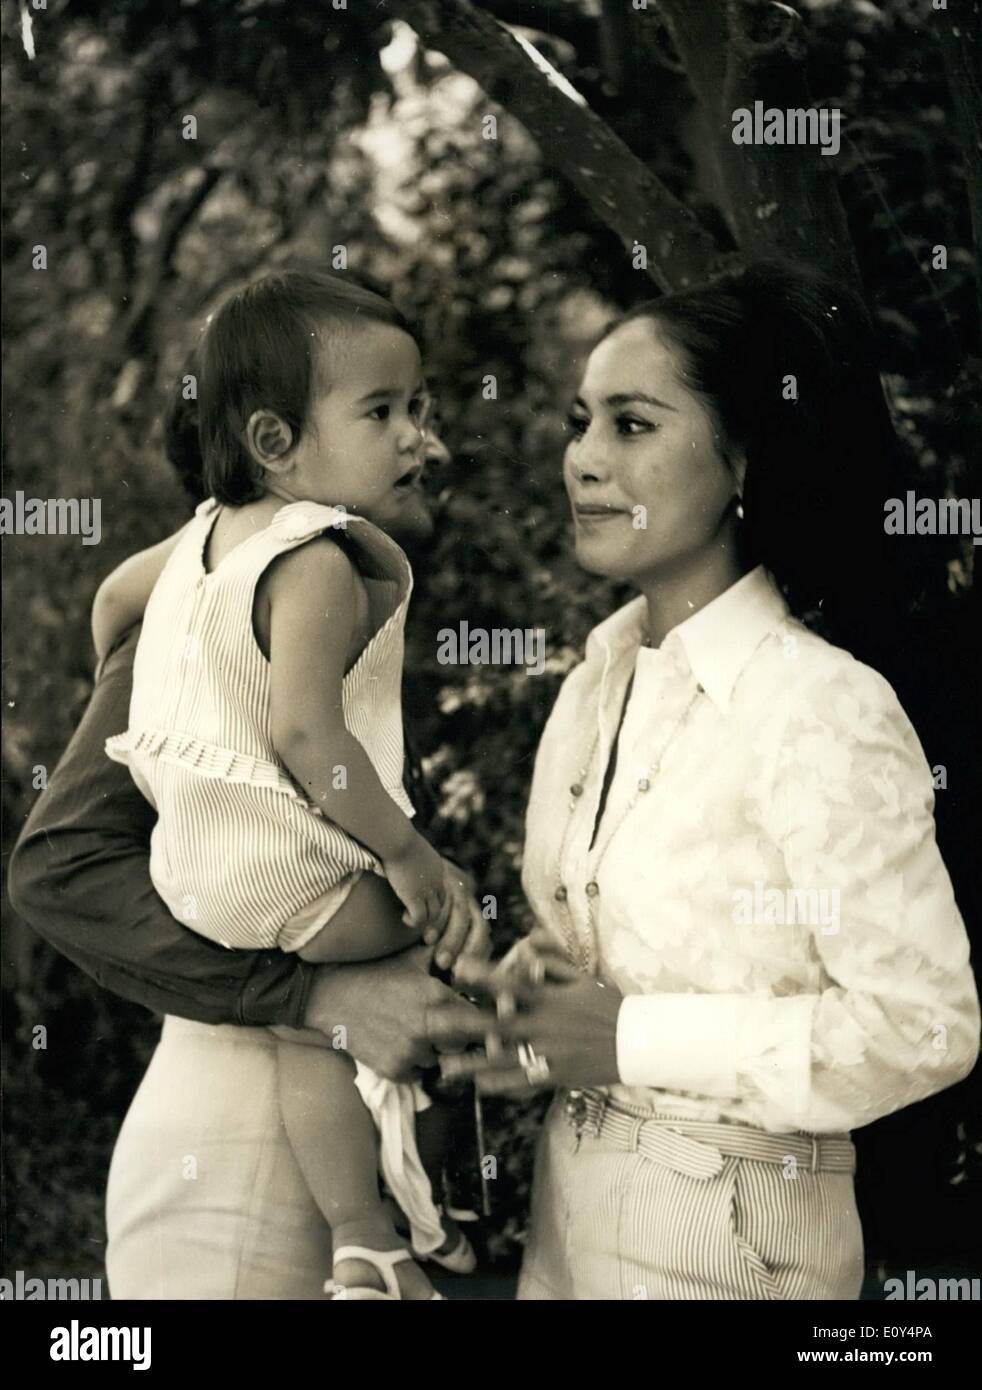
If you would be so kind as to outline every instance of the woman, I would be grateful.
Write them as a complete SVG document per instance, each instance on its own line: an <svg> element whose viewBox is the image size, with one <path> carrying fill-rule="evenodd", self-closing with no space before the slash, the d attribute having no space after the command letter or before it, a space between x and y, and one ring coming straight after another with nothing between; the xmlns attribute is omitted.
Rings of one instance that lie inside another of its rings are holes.
<svg viewBox="0 0 982 1390"><path fill-rule="evenodd" d="M519 1044L478 1059L448 1059L445 1071L480 1071L485 1092L560 1085L540 1143L520 1299L856 1299L864 1276L862 1236L853 1193L854 1150L848 1132L959 1081L978 1056L979 1009L963 924L934 838L932 779L915 734L887 680L856 657L883 658L896 634L883 617L891 595L880 542L893 438L872 360L870 330L857 300L810 275L766 265L639 307L611 328L590 356L572 414L564 469L582 567L633 587L639 595L592 631L583 663L567 677L540 743L529 805L523 883L540 925L504 965L459 972L498 995L499 1032ZM833 643L800 620L818 613Z"/></svg>

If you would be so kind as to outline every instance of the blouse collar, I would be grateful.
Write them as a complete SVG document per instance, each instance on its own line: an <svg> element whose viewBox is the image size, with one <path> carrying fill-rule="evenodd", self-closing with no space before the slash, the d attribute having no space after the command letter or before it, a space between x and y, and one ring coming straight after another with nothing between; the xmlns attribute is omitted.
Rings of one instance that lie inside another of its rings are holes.
<svg viewBox="0 0 982 1390"><path fill-rule="evenodd" d="M640 646L646 621L646 600L638 596L595 627L586 641L586 663L600 663L605 670L615 661L633 650L640 666L662 665L667 661L682 668L688 668L719 709L726 710L737 679L762 640L789 615L788 605L767 570L760 564L701 609L672 629L656 650Z"/></svg>

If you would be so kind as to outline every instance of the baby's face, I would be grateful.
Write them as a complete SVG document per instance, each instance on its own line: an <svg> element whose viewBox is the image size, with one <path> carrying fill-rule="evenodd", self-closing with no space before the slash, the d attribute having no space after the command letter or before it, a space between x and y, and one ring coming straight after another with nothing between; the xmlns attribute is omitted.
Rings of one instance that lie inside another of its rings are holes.
<svg viewBox="0 0 982 1390"><path fill-rule="evenodd" d="M296 496L330 505L339 505L387 530L399 531L408 519L407 511L426 506L418 483L422 469L423 436L420 427L424 385L420 354L412 337L392 325L368 324L322 352L321 370L328 385L315 392L301 440L296 447L289 487Z"/></svg>

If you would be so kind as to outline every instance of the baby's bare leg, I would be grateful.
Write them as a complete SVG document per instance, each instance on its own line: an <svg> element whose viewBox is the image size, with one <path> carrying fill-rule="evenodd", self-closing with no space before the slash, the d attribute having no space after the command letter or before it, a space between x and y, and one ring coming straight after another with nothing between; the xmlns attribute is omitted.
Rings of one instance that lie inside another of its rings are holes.
<svg viewBox="0 0 982 1390"><path fill-rule="evenodd" d="M336 1049L287 1042L282 1034L277 1053L281 1115L298 1163L317 1205L330 1225L379 1216L377 1141L374 1123L354 1084L354 1064L347 1054Z"/></svg>
<svg viewBox="0 0 982 1390"><path fill-rule="evenodd" d="M377 1138L374 1123L354 1083L354 1064L346 1054L333 1048L288 1041L288 1030L278 1030L278 1090L282 1120L296 1161L316 1203L331 1228L335 1250L349 1244L387 1252L405 1245L396 1233L379 1194ZM346 1260L336 1264L335 1277L342 1283L382 1288L382 1281L373 1266L360 1260ZM428 1299L433 1288L418 1265L408 1262L399 1266L398 1281L406 1299Z"/></svg>
<svg viewBox="0 0 982 1390"><path fill-rule="evenodd" d="M372 960L402 951L420 940L420 931L407 927L402 920L403 906L385 880L366 871L354 886L343 904L316 936L297 952L304 960L322 963L338 963Z"/></svg>

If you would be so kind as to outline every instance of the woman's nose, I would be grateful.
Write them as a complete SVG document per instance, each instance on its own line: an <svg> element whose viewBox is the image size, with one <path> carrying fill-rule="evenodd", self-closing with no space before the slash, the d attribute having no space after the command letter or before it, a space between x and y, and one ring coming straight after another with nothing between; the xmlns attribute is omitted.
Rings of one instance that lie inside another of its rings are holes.
<svg viewBox="0 0 982 1390"><path fill-rule="evenodd" d="M598 440L592 429L588 428L584 434L570 444L567 450L567 461L573 475L579 482L600 481L606 476L606 470Z"/></svg>

